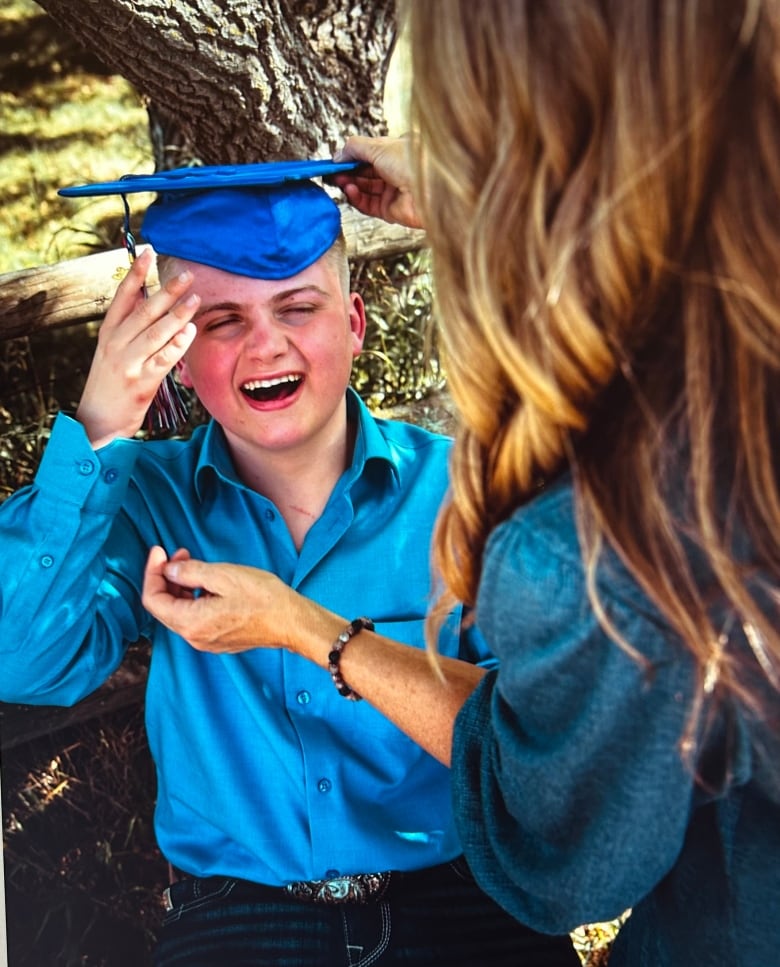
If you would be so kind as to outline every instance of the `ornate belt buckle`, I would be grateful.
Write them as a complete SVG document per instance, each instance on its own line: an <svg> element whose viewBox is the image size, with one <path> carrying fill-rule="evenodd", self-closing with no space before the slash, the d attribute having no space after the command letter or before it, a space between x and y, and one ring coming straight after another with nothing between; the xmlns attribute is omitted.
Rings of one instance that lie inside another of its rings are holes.
<svg viewBox="0 0 780 967"><path fill-rule="evenodd" d="M331 905L351 902L364 904L381 897L388 887L391 876L390 872L347 875L326 880L301 881L288 884L285 888L290 895L301 901Z"/></svg>

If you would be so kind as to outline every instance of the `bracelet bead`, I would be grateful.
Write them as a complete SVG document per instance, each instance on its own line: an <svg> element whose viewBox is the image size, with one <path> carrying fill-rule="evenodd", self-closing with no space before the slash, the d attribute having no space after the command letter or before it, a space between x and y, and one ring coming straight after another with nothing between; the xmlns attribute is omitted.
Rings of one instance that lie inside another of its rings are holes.
<svg viewBox="0 0 780 967"><path fill-rule="evenodd" d="M341 696L352 701L359 701L363 698L346 683L340 671L340 662L344 648L351 638L362 630L374 630L374 623L370 618L360 617L355 619L339 634L328 655L328 670L334 685Z"/></svg>

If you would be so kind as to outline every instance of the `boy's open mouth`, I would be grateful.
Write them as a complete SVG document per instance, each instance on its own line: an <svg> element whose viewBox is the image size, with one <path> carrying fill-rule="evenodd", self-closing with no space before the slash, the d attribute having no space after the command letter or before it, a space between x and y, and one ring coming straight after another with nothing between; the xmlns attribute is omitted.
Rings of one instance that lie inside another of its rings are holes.
<svg viewBox="0 0 780 967"><path fill-rule="evenodd" d="M255 402L269 402L284 399L292 395L302 382L303 376L290 374L276 378L248 381L241 386L241 392Z"/></svg>

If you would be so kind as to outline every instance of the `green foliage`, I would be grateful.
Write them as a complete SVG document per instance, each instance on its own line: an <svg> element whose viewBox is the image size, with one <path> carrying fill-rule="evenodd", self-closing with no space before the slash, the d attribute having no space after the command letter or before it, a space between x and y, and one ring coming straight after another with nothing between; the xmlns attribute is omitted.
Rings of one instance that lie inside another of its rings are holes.
<svg viewBox="0 0 780 967"><path fill-rule="evenodd" d="M368 326L363 353L354 364L353 385L370 406L375 408L393 406L424 398L433 390L441 388L443 383L432 323L432 297L429 254L427 250L405 254L395 259L359 263L353 268L352 279L354 289L360 292L365 300Z"/></svg>
<svg viewBox="0 0 780 967"><path fill-rule="evenodd" d="M80 326L41 333L0 343L0 501L33 479L57 411L75 411L95 346L96 326Z"/></svg>

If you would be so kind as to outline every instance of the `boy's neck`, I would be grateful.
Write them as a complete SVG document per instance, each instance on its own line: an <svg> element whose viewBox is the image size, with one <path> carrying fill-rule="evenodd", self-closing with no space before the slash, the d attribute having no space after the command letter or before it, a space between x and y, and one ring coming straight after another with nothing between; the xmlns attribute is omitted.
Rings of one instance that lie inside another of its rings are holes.
<svg viewBox="0 0 780 967"><path fill-rule="evenodd" d="M232 453L237 472L245 484L273 502L283 517L297 549L301 548L309 529L321 515L339 478L351 463L357 427L353 421L347 421L343 432L331 441L325 441L314 455L310 449L286 451L263 455L262 460L248 459L246 454Z"/></svg>

